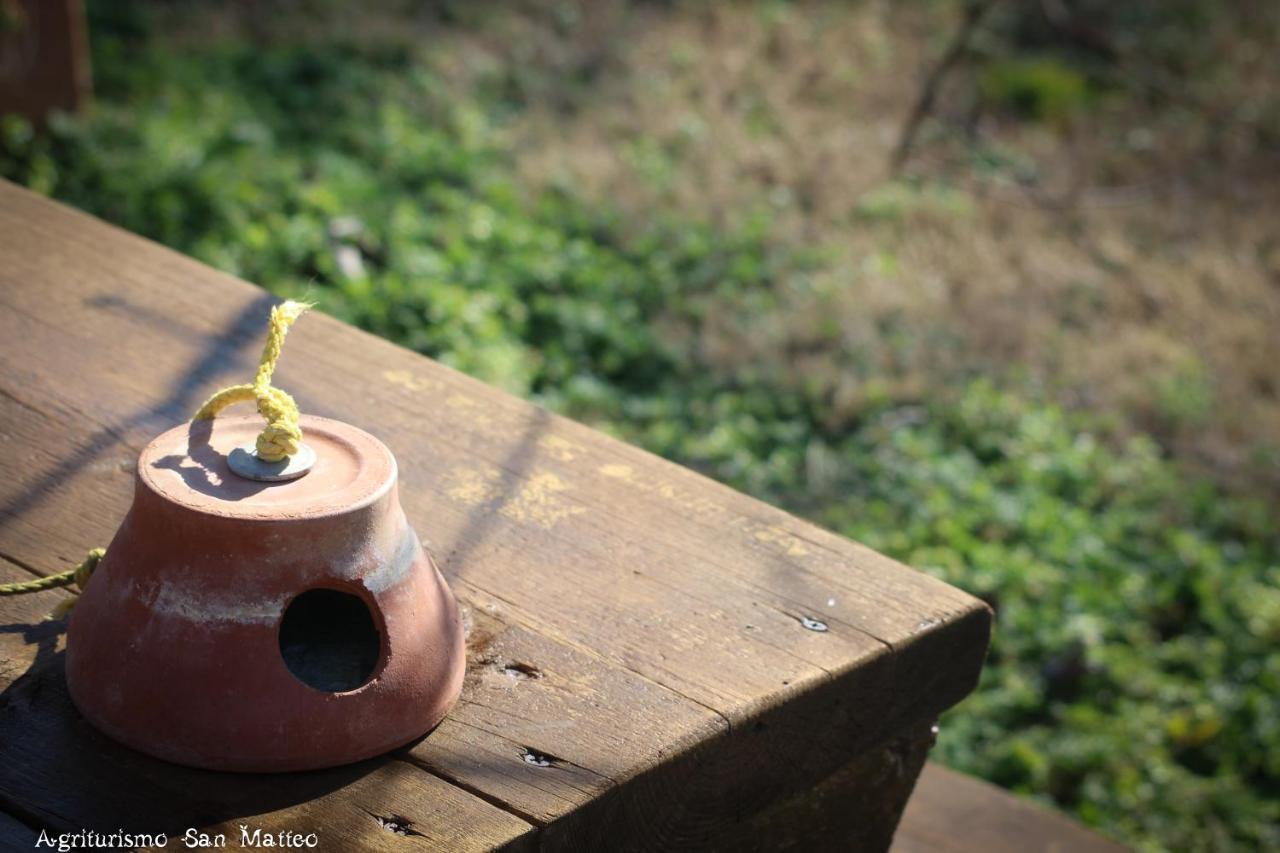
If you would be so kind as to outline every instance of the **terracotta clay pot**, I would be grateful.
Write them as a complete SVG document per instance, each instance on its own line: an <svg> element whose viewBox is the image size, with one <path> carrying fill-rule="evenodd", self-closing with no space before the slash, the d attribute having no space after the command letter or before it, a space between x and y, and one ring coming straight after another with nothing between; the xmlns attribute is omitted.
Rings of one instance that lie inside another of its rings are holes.
<svg viewBox="0 0 1280 853"><path fill-rule="evenodd" d="M398 501L396 462L387 448L370 434L331 419L303 416L304 441L317 453L314 467L298 480L267 484L232 474L225 459L234 448L252 443L263 422L255 416L229 416L185 425L160 435L140 455L134 503L72 614L68 635L67 676L71 696L82 714L102 732L143 752L181 764L235 771L284 771L326 767L363 759L405 744L435 727L459 696L465 663L463 631L455 598L409 525Z"/></svg>

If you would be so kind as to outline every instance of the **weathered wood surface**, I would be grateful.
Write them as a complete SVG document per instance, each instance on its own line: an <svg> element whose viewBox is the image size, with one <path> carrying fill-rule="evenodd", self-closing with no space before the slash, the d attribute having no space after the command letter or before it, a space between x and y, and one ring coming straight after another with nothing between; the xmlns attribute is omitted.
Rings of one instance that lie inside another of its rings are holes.
<svg viewBox="0 0 1280 853"><path fill-rule="evenodd" d="M233 825L243 817L256 826L311 829L343 843L481 849L506 843L580 849L723 845L758 815L778 812L870 751L927 723L973 688L985 649L990 615L980 602L920 573L697 475L324 316L313 315L295 327L276 379L307 411L352 422L383 438L398 458L404 508L459 595L470 623L468 679L460 705L433 734L390 758L325 773L294 777L228 777L170 767L118 748L83 724L65 699L57 632L31 623L64 592L0 601L0 808L34 827L165 827ZM55 573L109 540L129 503L136 455L154 435L187 418L209 392L253 373L270 298L256 287L0 181L0 556L7 573ZM377 818L398 817L410 824L410 835L396 834ZM830 630L808 630L804 618L819 618ZM759 826L750 846L771 847Z"/></svg>
<svg viewBox="0 0 1280 853"><path fill-rule="evenodd" d="M1082 828L1063 816L1016 797L997 787L931 763L920 777L892 846L892 853L1121 853L1129 848Z"/></svg>

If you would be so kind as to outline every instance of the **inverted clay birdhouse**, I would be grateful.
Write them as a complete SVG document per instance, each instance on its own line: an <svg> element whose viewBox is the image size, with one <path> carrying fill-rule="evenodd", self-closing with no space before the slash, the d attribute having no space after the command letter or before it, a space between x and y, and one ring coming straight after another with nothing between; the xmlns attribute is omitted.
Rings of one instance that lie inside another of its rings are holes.
<svg viewBox="0 0 1280 853"><path fill-rule="evenodd" d="M397 464L385 444L358 428L330 419L298 415L289 396L268 384L285 332L303 306L290 302L273 310L272 331L256 382L215 394L193 421L156 437L140 454L133 505L70 615L66 674L71 695L82 714L102 732L141 751L182 764L235 771L288 771L332 766L366 758L405 744L435 727L459 696L464 670L464 636L455 598L409 524L397 497ZM251 415L213 417L224 405L253 398L268 422Z"/></svg>

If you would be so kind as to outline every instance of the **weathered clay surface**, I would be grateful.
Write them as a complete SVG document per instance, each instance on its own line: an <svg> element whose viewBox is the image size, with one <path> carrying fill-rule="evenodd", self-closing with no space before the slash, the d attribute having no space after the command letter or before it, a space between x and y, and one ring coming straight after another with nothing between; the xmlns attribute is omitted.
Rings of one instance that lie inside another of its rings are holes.
<svg viewBox="0 0 1280 853"><path fill-rule="evenodd" d="M396 493L396 464L388 449L367 433L340 422L305 415L302 421L305 439L319 454L314 470L296 481L268 484L241 479L227 469L225 454L253 439L262 422L254 416L222 417L176 428L155 439L140 456L134 503L71 617L66 673L72 699L87 719L105 733L144 752L182 764L237 771L286 771L332 766L372 756L404 744L436 726L461 690L465 658L462 626L454 597L406 520ZM349 692L329 693L307 686L289 671L280 652L278 633L284 610L295 596L318 587L356 595L368 606L381 637L380 655L370 681Z"/></svg>

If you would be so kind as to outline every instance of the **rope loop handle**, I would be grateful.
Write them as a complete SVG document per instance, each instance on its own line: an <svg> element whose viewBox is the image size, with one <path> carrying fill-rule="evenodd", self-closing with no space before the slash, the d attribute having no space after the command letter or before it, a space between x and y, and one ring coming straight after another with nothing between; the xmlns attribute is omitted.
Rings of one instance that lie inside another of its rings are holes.
<svg viewBox="0 0 1280 853"><path fill-rule="evenodd" d="M277 462L297 453L302 439L298 408L292 397L284 391L271 385L271 380L290 326L304 313L313 306L309 303L290 300L272 308L268 334L253 384L231 385L213 394L194 415L194 420L212 419L224 409L239 402L256 401L257 409L268 423L256 441L257 455L266 462Z"/></svg>

